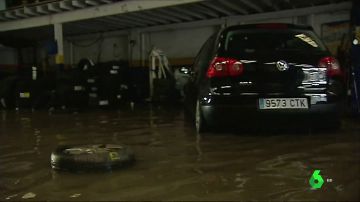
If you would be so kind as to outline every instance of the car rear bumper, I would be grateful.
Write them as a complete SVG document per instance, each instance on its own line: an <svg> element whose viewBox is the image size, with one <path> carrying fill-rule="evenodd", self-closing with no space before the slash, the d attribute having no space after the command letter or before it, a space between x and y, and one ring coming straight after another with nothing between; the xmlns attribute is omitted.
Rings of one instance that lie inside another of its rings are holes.
<svg viewBox="0 0 360 202"><path fill-rule="evenodd" d="M203 117L208 124L212 125L225 124L229 124L236 125L243 124L264 123L276 121L277 123L281 123L281 122L285 124L292 121L296 123L315 123L333 121L338 120L340 116L341 106L339 103L326 103L322 104L315 104L310 106L309 109L282 109L260 110L256 106L252 105L201 105L202 113Z"/></svg>

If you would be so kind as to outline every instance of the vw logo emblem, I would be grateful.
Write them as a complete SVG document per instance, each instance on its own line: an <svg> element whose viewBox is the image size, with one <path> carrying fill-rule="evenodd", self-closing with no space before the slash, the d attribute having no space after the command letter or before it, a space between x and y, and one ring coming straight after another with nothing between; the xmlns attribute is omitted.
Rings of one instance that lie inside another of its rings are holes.
<svg viewBox="0 0 360 202"><path fill-rule="evenodd" d="M279 71L285 71L289 69L289 66L287 62L283 60L278 61L276 62L276 66Z"/></svg>

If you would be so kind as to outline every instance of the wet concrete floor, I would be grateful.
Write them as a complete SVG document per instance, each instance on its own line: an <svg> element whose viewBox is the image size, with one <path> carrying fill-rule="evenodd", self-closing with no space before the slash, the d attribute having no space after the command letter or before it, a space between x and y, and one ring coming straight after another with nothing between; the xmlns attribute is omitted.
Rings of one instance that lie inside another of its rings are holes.
<svg viewBox="0 0 360 202"><path fill-rule="evenodd" d="M80 201L142 200L181 200L202 201L206 200L223 201L257 200L344 201L360 201L360 120L344 120L342 129L336 132L320 131L315 133L308 130L294 132L290 130L233 132L197 135L191 125L184 121L182 106L169 108L159 107L141 107L134 110L104 111L89 111L76 114L62 113L49 115L47 111L29 112L0 111L0 201L38 200L59 201L69 200ZM110 172L73 173L53 171L50 166L50 154L58 145L71 144L88 144L91 143L105 143L126 144L132 147L135 152L137 162L131 167ZM308 181L314 169L320 169L323 177L326 182L320 190L314 190L310 188ZM30 192L34 194L28 199L21 198Z"/></svg>

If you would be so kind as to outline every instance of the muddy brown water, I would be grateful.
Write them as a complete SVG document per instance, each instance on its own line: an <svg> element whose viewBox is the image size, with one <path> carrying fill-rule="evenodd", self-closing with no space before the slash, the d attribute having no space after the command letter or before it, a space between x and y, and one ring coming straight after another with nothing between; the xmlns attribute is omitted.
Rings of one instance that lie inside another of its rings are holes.
<svg viewBox="0 0 360 202"><path fill-rule="evenodd" d="M360 201L360 120L344 119L342 130L334 132L324 131L313 132L308 130L294 132L279 129L275 131L262 130L258 132L250 131L246 132L242 131L197 135L191 125L184 121L184 116L180 106L171 108L155 107L143 107L135 110L91 111L76 114L70 113L50 114L46 111L28 112L0 111L0 201L39 200L58 201L71 200L77 201L144 200L181 200L202 201L206 200L223 201L258 200L341 201ZM88 144L91 143L104 143L127 144L134 149L137 161L133 166L110 172L87 172L77 173L53 171L50 166L50 154L58 145L71 144ZM314 169L320 169L325 182L321 189L315 190L310 188L308 181ZM25 199L21 197L30 192L36 195L31 199Z"/></svg>

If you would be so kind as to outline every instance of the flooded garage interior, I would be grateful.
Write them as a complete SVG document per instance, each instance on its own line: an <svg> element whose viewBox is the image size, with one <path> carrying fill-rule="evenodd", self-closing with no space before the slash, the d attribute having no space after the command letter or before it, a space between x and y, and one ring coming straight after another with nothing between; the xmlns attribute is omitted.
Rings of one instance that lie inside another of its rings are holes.
<svg viewBox="0 0 360 202"><path fill-rule="evenodd" d="M283 130L279 127L261 130L233 131L218 133L197 134L191 124L185 121L181 106L172 107L156 106L135 106L134 110L104 111L93 111L75 114L71 113L50 114L46 111L30 112L1 111L0 196L2 200L23 200L23 196L28 193L35 193L37 201L49 200L60 201L77 200L81 201L158 200L182 201L187 200L241 201L246 200L288 200L311 201L317 200L357 201L360 196L360 135L360 126L358 120L344 119L342 129L338 131L313 131L305 129L299 131ZM50 154L58 145L79 144L105 144L103 143L124 144L131 146L135 152L136 162L131 166L109 172L77 172L53 171L50 166ZM308 181L314 169L320 169L324 180L328 180L320 190L312 190Z"/></svg>
<svg viewBox="0 0 360 202"><path fill-rule="evenodd" d="M0 0L0 201L360 201L360 0L173 0L24 0L20 1Z"/></svg>

